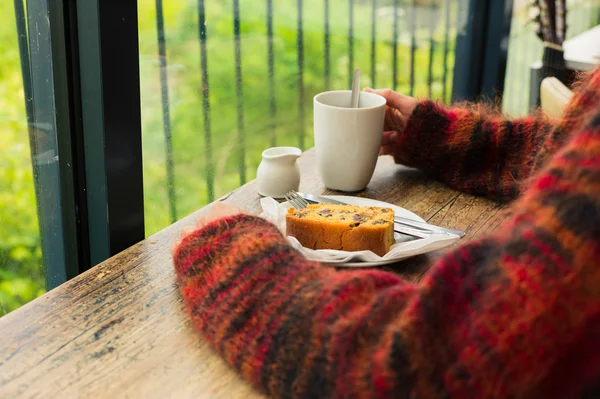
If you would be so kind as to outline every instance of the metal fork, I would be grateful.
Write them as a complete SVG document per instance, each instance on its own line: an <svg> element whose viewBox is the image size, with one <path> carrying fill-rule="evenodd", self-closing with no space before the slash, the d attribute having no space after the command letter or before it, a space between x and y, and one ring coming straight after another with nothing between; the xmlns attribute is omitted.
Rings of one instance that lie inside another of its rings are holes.
<svg viewBox="0 0 600 399"><path fill-rule="evenodd" d="M421 238L428 238L434 233L423 230L415 229L402 225L398 223L394 223L394 231L402 234L414 237ZM285 199L296 209L302 209L306 208L309 204L306 200L298 195L295 191L291 191L284 195Z"/></svg>
<svg viewBox="0 0 600 399"><path fill-rule="evenodd" d="M302 209L306 208L309 204L306 200L299 196L296 192L292 191L284 195L285 199L296 209Z"/></svg>

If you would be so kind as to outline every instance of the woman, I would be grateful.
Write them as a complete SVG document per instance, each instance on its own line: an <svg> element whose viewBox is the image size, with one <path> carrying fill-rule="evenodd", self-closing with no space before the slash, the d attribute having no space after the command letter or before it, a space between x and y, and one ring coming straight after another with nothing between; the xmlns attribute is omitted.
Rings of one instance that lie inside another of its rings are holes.
<svg viewBox="0 0 600 399"><path fill-rule="evenodd" d="M457 189L503 201L514 200L511 215L496 231L445 254L418 284L408 283L396 275L378 270L338 271L307 260L292 249L274 225L226 206L218 207L175 247L174 260L183 296L194 323L219 354L255 386L275 397L306 398L505 398L549 398L600 397L600 68L581 84L560 121L552 122L539 115L510 120L478 107L445 108L429 101L418 102L388 90L376 91L387 98L386 130L381 152L393 155L398 163L419 168Z"/></svg>

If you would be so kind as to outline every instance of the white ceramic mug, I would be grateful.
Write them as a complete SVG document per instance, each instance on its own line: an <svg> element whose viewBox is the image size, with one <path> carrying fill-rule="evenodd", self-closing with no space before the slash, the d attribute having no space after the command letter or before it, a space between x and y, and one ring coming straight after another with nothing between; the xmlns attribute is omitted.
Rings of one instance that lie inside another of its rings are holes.
<svg viewBox="0 0 600 399"><path fill-rule="evenodd" d="M365 92L360 92L358 108L350 108L351 94L350 90L319 93L314 98L314 136L318 170L323 183L327 188L342 191L351 192L360 191L367 186L373 174L376 165L382 138L386 99L379 95Z"/></svg>

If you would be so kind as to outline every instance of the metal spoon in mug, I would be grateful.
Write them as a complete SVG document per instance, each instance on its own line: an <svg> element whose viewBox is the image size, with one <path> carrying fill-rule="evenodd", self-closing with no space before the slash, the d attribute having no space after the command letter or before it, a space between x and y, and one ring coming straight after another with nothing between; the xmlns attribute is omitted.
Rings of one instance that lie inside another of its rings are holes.
<svg viewBox="0 0 600 399"><path fill-rule="evenodd" d="M360 69L356 68L354 72L353 80L352 85L351 104L351 108L358 108L360 89Z"/></svg>

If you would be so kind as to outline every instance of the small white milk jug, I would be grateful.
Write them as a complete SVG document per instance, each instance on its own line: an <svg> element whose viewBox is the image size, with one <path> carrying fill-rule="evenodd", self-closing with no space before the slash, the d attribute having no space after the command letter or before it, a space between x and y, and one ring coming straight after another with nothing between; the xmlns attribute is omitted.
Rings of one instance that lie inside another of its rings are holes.
<svg viewBox="0 0 600 399"><path fill-rule="evenodd" d="M258 191L260 195L276 198L283 198L285 194L293 190L298 191L300 182L300 170L297 164L296 160L301 156L302 152L299 148L291 147L273 147L262 152L262 161L259 166L257 172L257 177Z"/></svg>

